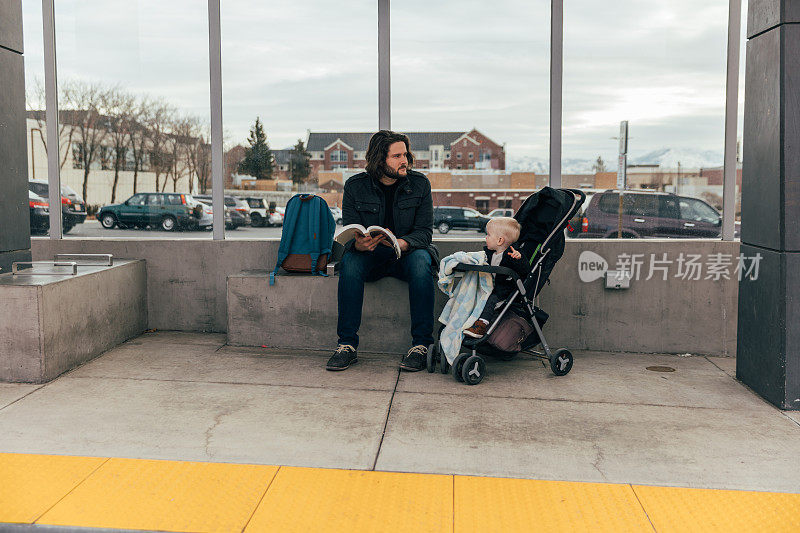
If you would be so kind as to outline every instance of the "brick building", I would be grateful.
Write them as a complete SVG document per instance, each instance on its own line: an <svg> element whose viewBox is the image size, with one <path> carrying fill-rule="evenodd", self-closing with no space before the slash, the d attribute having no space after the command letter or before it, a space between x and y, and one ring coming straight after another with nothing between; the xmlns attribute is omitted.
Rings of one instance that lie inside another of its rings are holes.
<svg viewBox="0 0 800 533"><path fill-rule="evenodd" d="M472 169L505 170L505 147L496 143L474 128L468 132L407 132L415 159L414 167L421 170L432 169ZM306 146L311 155L310 162L313 176L321 171L366 168L366 151L373 132L337 132L327 133L309 132Z"/></svg>

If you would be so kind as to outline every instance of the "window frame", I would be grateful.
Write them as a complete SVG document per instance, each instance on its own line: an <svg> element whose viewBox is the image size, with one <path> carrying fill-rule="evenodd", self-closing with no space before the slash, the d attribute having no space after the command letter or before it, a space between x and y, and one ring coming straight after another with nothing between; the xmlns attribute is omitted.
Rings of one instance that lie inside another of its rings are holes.
<svg viewBox="0 0 800 533"><path fill-rule="evenodd" d="M733 241L736 179L736 163L740 38L742 13L740 0L729 0L724 148L723 185L722 240ZM208 11L211 130L211 168L212 198L221 204L224 194L221 43L220 0L207 0ZM563 86L563 0L551 0L551 21L550 44L550 159L548 184L552 187L561 187L562 102ZM55 0L43 0L42 9L44 50L46 134L48 146L59 146L55 27ZM391 129L390 38L390 17L389 0L376 0L378 9L378 33L376 45L378 53L378 129ZM53 206L59 203L60 184L59 150L50 150L47 155L49 191L49 201ZM61 216L59 210L50 210L50 239L63 239ZM223 210L218 210L214 212L213 240L225 240Z"/></svg>

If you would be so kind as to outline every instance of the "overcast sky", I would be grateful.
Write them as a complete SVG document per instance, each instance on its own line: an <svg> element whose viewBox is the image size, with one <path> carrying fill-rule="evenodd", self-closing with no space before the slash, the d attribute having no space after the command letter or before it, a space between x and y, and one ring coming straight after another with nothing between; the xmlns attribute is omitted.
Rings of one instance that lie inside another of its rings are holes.
<svg viewBox="0 0 800 533"><path fill-rule="evenodd" d="M566 0L564 22L563 158L614 157L620 120L630 120L630 152L633 156L664 147L723 151L727 8L726 0L620 0L613 2ZM392 127L401 131L465 131L475 127L499 143L505 143L508 156L548 157L549 0L440 1L394 0L391 11ZM244 143L256 115L262 117L272 148L286 148L310 131L375 131L377 127L377 0L247 2L240 0L222 0L223 118L227 144ZM163 97L184 111L209 120L207 1L201 0L56 0L57 65L59 78L75 78L115 84L137 93ZM43 78L41 1L23 0L27 79Z"/></svg>

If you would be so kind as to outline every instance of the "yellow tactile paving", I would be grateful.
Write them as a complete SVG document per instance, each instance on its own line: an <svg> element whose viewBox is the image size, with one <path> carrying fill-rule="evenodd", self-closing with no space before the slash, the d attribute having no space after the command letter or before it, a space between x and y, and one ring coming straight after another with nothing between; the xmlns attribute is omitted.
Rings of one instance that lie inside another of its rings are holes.
<svg viewBox="0 0 800 533"><path fill-rule="evenodd" d="M273 531L280 532L395 532L452 532L452 508L453 476L282 467L247 527L247 532Z"/></svg>
<svg viewBox="0 0 800 533"><path fill-rule="evenodd" d="M108 459L104 458L16 454L0 454L0 522L17 523L32 523Z"/></svg>
<svg viewBox="0 0 800 533"><path fill-rule="evenodd" d="M268 466L121 459L111 459L36 522L40 524L170 531L215 532L242 531L279 468Z"/></svg>
<svg viewBox="0 0 800 533"><path fill-rule="evenodd" d="M456 533L473 532L593 532L652 532L653 529L629 485L565 482L455 476L455 492L454 523Z"/></svg>
<svg viewBox="0 0 800 533"><path fill-rule="evenodd" d="M344 531L461 532L526 531L703 532L800 532L800 494L677 488L377 472L229 464L16 454L0 454L0 522L175 531L249 531Z"/></svg>
<svg viewBox="0 0 800 533"><path fill-rule="evenodd" d="M638 486L633 488L656 529L659 533L682 532L700 532L704 533L721 532L778 533L800 532L800 494L722 490Z"/></svg>

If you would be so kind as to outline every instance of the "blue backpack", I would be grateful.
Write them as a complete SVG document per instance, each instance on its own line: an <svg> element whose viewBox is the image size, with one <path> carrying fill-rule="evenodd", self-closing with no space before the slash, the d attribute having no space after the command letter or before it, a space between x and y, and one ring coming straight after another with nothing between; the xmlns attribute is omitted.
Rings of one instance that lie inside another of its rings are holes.
<svg viewBox="0 0 800 533"><path fill-rule="evenodd" d="M270 285L274 284L276 276L280 267L289 272L299 272L326 276L325 272L332 246L335 229L335 222L329 207L323 198L312 194L296 194L287 203L284 219L281 238L275 270L270 273Z"/></svg>

